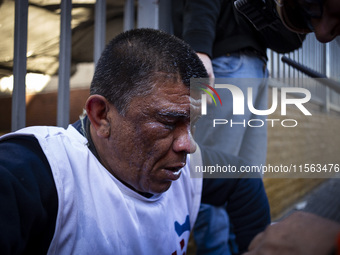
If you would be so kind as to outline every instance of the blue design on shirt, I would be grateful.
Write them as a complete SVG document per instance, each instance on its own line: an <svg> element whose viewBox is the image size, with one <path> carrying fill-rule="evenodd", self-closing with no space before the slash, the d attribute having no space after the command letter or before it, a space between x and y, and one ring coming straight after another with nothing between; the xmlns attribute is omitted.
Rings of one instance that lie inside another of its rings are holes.
<svg viewBox="0 0 340 255"><path fill-rule="evenodd" d="M186 218L185 222L181 225L182 224L179 224L176 220L174 224L176 233L177 233L179 237L180 236L186 231L190 231L190 219L188 214L186 217Z"/></svg>

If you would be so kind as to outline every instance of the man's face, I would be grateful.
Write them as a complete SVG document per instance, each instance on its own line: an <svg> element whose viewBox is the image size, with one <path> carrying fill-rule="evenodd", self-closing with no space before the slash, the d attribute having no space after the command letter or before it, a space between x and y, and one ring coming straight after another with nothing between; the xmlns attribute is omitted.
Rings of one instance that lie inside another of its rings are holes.
<svg viewBox="0 0 340 255"><path fill-rule="evenodd" d="M325 43L333 40L336 36L340 35L340 1L338 0L324 0L323 3L323 10L322 17L319 19L311 19L311 23L314 28L315 35L319 41Z"/></svg>
<svg viewBox="0 0 340 255"><path fill-rule="evenodd" d="M181 83L165 82L156 84L149 95L142 97L137 97L132 100L124 116L120 115L112 105L108 115L110 123L110 135L108 139L105 155L101 159L105 167L117 178L127 185L140 192L145 192L154 194L165 192L170 186L172 181L177 180L181 174L181 168L185 165L187 153L193 153L196 149L196 145L192 138L190 127L190 111L199 111L199 103L190 103L190 98L189 89Z"/></svg>

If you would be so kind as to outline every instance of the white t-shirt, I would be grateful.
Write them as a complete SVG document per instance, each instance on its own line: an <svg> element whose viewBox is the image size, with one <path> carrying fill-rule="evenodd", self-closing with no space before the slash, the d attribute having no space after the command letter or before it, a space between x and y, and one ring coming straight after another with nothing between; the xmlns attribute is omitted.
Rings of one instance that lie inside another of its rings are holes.
<svg viewBox="0 0 340 255"><path fill-rule="evenodd" d="M54 236L47 254L117 254L121 255L160 254L182 254L186 252L189 236L197 216L200 203L202 184L202 178L190 178L190 157L188 157L187 164L183 169L180 179L173 182L169 190L159 195L150 198L146 198L127 187L118 180L106 170L88 148L87 139L78 132L71 124L67 130L55 127L31 127L20 130L10 135L23 134L34 135L38 140L46 156L51 167L58 194L58 212ZM191 157L191 160L201 160L198 152L198 156Z"/></svg>

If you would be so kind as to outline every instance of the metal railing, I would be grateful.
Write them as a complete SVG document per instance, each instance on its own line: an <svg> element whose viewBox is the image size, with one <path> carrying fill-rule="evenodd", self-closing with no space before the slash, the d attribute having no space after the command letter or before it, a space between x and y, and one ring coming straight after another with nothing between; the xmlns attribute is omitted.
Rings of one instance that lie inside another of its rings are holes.
<svg viewBox="0 0 340 255"><path fill-rule="evenodd" d="M25 87L27 40L28 0L15 0L15 25L14 48L14 64L13 68L14 84L12 103L12 132L25 126L26 118ZM71 43L71 20L72 0L61 0L60 44L58 96L57 117L57 126L66 127L69 123L69 115L70 99L69 95L70 85ZM301 49L286 55L294 60L330 77L339 81L340 75L339 61L340 51L340 47L339 42L334 42L327 44L322 44L317 42L313 35L308 35ZM137 28L146 27L161 29L171 33L172 32L170 6L172 0L139 0L137 6ZM94 63L97 62L105 45L106 17L106 0L97 0L95 6L94 58ZM288 66L281 62L281 55L269 50L269 69L272 77L287 79L305 77L301 73ZM325 110L334 109L339 109L340 101L340 96L326 87L320 86L316 84L308 84L308 88L311 92L315 100L324 105ZM135 0L126 0L124 11L124 25L123 30L128 30L135 27ZM288 84L292 86L306 86L305 84L299 83Z"/></svg>
<svg viewBox="0 0 340 255"><path fill-rule="evenodd" d="M12 99L12 118L11 127L12 131L25 127L26 123L25 81L27 65L26 63L27 45L28 0L15 0L15 21L14 52L14 60L13 73L14 81ZM60 44L58 86L57 125L65 128L69 123L70 94L69 96L70 84L71 52L71 22L72 0L61 0L60 35ZM170 16L169 9L170 0L155 1L153 0L138 0L137 27L141 27L162 28L163 30L170 31L169 20ZM105 46L106 16L106 0L97 0L95 6L94 58L94 64L98 61L99 57ZM124 30L128 30L135 27L135 0L126 0L124 14Z"/></svg>
<svg viewBox="0 0 340 255"><path fill-rule="evenodd" d="M271 77L279 80L286 86L304 87L311 92L313 101L321 105L324 110L327 111L334 110L340 112L340 94L327 86L325 86L316 80L311 80L308 75L287 64L282 61L282 56L285 56L292 60L317 72L335 81L340 82L340 63L339 59L340 53L340 43L338 39L326 44L323 44L317 41L314 34L308 34L301 48L291 53L282 55L269 50L268 51L269 62L268 66ZM276 86L279 84L270 84Z"/></svg>
<svg viewBox="0 0 340 255"><path fill-rule="evenodd" d="M25 126L26 112L26 103L25 90L26 88L25 83L26 71L27 37L28 15L28 0L17 0L15 3L15 18L14 41L14 53L13 76L13 83L12 106L12 120L11 125L13 131Z"/></svg>

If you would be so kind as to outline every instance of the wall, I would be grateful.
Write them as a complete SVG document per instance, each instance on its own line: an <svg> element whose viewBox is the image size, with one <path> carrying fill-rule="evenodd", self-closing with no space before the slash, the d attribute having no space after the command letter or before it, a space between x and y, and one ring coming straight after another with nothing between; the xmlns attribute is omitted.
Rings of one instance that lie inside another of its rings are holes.
<svg viewBox="0 0 340 255"><path fill-rule="evenodd" d="M308 103L304 105L312 114L312 116L306 116L294 105L288 106L287 111L287 116L281 116L279 107L274 114L268 117L275 119L295 119L299 124L293 128L287 128L276 124L274 128L268 127L268 145L267 164L289 166L292 164L297 166L306 164L317 163L324 165L329 163L336 164L340 164L340 137L339 133L340 127L340 114L332 112L328 113L323 112L318 105L312 103ZM274 219L280 216L312 189L327 179L314 173L303 174L303 178L265 178L264 181L271 207L271 212Z"/></svg>
<svg viewBox="0 0 340 255"><path fill-rule="evenodd" d="M33 95L26 95L26 126L39 125L56 125L57 107L57 92L53 91L49 92L45 92ZM82 112L87 98L89 94L89 88L83 88L81 89L74 89L70 91L70 124L77 120ZM0 98L0 134L2 134L10 131L11 125L11 97L5 96Z"/></svg>

